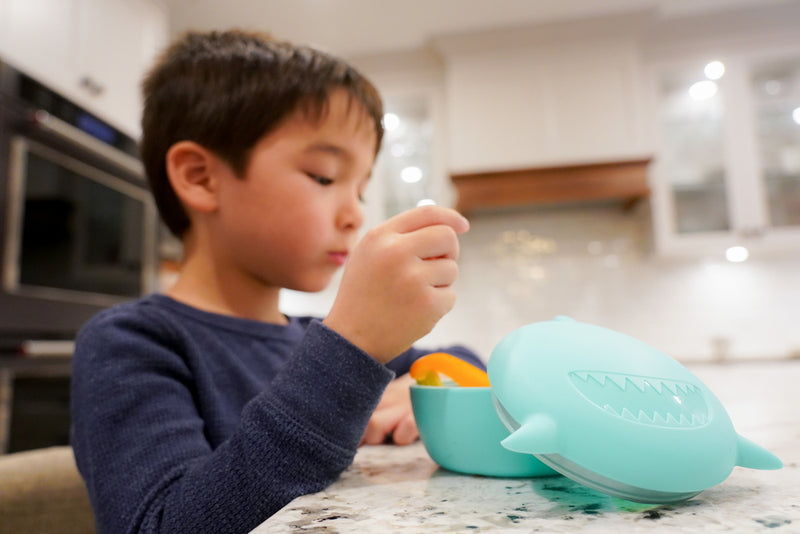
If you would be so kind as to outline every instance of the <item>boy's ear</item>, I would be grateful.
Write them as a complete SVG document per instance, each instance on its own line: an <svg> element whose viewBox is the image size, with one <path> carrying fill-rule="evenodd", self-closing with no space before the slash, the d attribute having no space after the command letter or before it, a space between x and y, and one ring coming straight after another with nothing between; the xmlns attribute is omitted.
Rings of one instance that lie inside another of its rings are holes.
<svg viewBox="0 0 800 534"><path fill-rule="evenodd" d="M194 211L210 213L216 210L217 205L218 178L213 171L215 167L215 155L194 141L179 141L170 147L166 156L166 166L169 179L173 189L178 197L185 206Z"/></svg>

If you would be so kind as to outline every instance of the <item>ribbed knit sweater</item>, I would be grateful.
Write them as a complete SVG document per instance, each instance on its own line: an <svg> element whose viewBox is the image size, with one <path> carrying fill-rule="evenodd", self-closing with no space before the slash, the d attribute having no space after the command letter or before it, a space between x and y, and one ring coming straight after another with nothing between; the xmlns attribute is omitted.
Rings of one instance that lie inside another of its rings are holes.
<svg viewBox="0 0 800 534"><path fill-rule="evenodd" d="M429 351L411 349L384 366L312 317L290 317L286 327L201 311L162 295L154 295L106 310L87 323L77 338L72 381L72 443L79 469L87 486L100 533L242 533L251 530L296 497L326 488L350 465L368 421L385 388L395 375L405 374L413 361ZM479 358L462 347L444 349L481 366Z"/></svg>

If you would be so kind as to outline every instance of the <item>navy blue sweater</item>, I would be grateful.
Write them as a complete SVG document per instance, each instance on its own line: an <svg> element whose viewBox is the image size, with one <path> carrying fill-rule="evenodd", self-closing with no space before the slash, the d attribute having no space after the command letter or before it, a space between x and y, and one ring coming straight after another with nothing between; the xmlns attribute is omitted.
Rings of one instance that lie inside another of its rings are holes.
<svg viewBox="0 0 800 534"><path fill-rule="evenodd" d="M239 533L251 530L297 496L322 490L350 465L369 418L391 378L407 372L412 361L430 351L410 350L384 366L315 319L291 317L286 327L200 311L162 295L152 295L138 301L106 310L87 323L78 336L73 363L72 393L73 445L78 467L86 483L100 533ZM445 350L479 365L481 361L464 347L450 347Z"/></svg>

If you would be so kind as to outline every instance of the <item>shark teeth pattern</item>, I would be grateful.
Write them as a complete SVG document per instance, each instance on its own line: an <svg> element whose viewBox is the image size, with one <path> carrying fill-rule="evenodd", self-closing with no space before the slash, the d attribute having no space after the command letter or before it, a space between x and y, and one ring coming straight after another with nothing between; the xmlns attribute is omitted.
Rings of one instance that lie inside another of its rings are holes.
<svg viewBox="0 0 800 534"><path fill-rule="evenodd" d="M704 426L709 422L710 414L701 388L691 383L662 378L596 371L574 371L568 375L573 386L590 402L606 412L629 421L641 424L670 428L694 428Z"/></svg>

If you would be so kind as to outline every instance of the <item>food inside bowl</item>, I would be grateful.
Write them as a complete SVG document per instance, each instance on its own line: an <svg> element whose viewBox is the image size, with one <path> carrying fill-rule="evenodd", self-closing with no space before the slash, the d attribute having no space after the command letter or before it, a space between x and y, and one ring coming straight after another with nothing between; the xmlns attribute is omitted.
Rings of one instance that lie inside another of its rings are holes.
<svg viewBox="0 0 800 534"><path fill-rule="evenodd" d="M409 372L419 385L438 386L444 385L438 373L445 375L460 387L490 387L488 374L481 369L450 354L439 352L427 355L415 361Z"/></svg>

